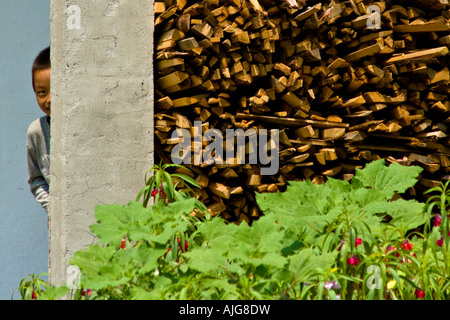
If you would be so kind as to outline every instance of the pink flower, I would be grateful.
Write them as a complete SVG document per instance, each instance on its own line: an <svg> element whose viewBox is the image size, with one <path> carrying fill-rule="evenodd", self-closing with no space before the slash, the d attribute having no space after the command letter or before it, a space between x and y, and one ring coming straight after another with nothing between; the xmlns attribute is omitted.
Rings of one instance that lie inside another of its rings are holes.
<svg viewBox="0 0 450 320"><path fill-rule="evenodd" d="M424 291L420 289L416 289L415 291L415 295L417 298L421 298L425 297L425 293Z"/></svg>
<svg viewBox="0 0 450 320"><path fill-rule="evenodd" d="M436 241L438 246L442 247L444 242L444 237L443 236L438 240Z"/></svg>
<svg viewBox="0 0 450 320"><path fill-rule="evenodd" d="M362 239L360 238L356 238L355 243L355 245L356 247L360 245L361 243L362 245Z"/></svg>
<svg viewBox="0 0 450 320"><path fill-rule="evenodd" d="M358 265L359 263L359 259L355 256L354 255L352 256L348 259L347 258L347 263L351 265Z"/></svg>
<svg viewBox="0 0 450 320"><path fill-rule="evenodd" d="M327 290L336 289L336 290L340 289L340 286L337 281L332 281L334 282L326 282L324 285L324 286Z"/></svg>
<svg viewBox="0 0 450 320"><path fill-rule="evenodd" d="M437 214L434 219L433 222L433 227L440 226L442 219L441 215L439 214Z"/></svg>

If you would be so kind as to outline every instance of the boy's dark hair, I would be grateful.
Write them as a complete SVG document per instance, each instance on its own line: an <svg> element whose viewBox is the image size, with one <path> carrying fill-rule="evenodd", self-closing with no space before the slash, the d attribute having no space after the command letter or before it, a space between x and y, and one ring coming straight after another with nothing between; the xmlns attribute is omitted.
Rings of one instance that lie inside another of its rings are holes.
<svg viewBox="0 0 450 320"><path fill-rule="evenodd" d="M32 66L32 82L33 90L35 90L34 81L34 76L35 72L39 70L43 70L51 67L50 60L50 47L46 47L48 48L43 49L36 57Z"/></svg>

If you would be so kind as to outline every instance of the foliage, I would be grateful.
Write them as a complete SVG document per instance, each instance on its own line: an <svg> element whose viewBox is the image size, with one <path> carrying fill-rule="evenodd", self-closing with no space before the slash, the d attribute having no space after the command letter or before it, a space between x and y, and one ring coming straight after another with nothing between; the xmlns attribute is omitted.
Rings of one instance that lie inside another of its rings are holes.
<svg viewBox="0 0 450 320"><path fill-rule="evenodd" d="M37 275L35 273L31 273L21 280L18 287L14 290L11 296L11 300L14 298L14 294L17 290L20 294L20 300L54 300L63 296L67 294L69 290L66 286L57 287L53 285L49 285L47 281L43 277L49 275L46 273L41 273Z"/></svg>
<svg viewBox="0 0 450 320"><path fill-rule="evenodd" d="M191 171L187 168L177 164L161 164L155 164L145 175L145 186L139 192L137 196L136 201L142 200L144 207L148 207L150 200L158 201L173 202L190 198L196 195L192 187L201 188L194 179L187 175L182 173L169 173L167 169L176 168L189 172ZM204 214L208 214L208 211L201 201L196 201L196 209Z"/></svg>
<svg viewBox="0 0 450 320"><path fill-rule="evenodd" d="M33 272L26 277L21 280L18 287L12 292L11 298L13 298L15 292L18 291L20 295L20 300L34 300L43 293L48 286L47 282L41 277L48 275L45 273L43 273L36 275Z"/></svg>
<svg viewBox="0 0 450 320"><path fill-rule="evenodd" d="M331 179L319 186L309 181L292 181L285 192L257 194L256 201L265 214L251 225L229 223L220 217L199 214L197 199L188 196L167 201L161 198L150 206L134 201L125 206L115 204L96 207L95 217L98 223L90 227L100 241L84 250L77 251L69 263L80 267L82 277L79 292L90 292L90 299L318 299L450 299L449 279L450 253L447 216L449 205L448 184L427 191L432 195L426 204L404 199L400 195L416 183L422 168L392 164L387 167L382 159L369 164L363 169L358 169L350 182ZM155 179L155 183L147 181L148 191L160 182Z"/></svg>
<svg viewBox="0 0 450 320"><path fill-rule="evenodd" d="M329 289L327 293L330 298L337 297L344 299L412 299L416 298L439 299L449 299L450 248L448 244L449 230L447 218L450 198L448 188L448 182L440 187L430 189L426 193L437 193L430 197L425 205L412 200L407 201L397 196L415 184L415 179L422 170L418 167L406 167L394 163L387 168L382 160L370 163L364 170L357 170L355 177L349 182L330 179L323 185L317 186L308 181L291 183L289 192L272 194L257 195L258 203L266 214L279 214L278 220L284 227L297 236L304 246L313 247L322 253L339 251L339 256L327 279L322 280ZM319 284L317 296L321 297L321 284ZM432 213L435 208L439 209L440 213ZM336 286L329 285L336 282Z"/></svg>

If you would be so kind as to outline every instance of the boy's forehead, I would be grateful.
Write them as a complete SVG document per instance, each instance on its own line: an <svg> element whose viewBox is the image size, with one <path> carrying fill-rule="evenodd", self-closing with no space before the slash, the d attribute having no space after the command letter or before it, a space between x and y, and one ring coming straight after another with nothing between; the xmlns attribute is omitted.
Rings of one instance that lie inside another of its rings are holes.
<svg viewBox="0 0 450 320"><path fill-rule="evenodd" d="M51 68L49 67L47 68L46 68L34 70L34 74L36 75L37 73L41 73L47 71L51 71Z"/></svg>
<svg viewBox="0 0 450 320"><path fill-rule="evenodd" d="M48 69L44 69L36 70L34 73L34 80L35 82L41 80L46 80L48 72L45 71L50 71L50 68L46 68Z"/></svg>

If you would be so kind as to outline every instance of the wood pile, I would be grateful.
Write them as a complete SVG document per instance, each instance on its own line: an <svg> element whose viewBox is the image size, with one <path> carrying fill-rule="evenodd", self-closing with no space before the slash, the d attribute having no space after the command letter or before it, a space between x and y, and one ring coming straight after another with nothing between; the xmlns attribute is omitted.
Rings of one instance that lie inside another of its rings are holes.
<svg viewBox="0 0 450 320"><path fill-rule="evenodd" d="M420 197L423 191L449 178L450 164L450 141L447 133L450 122L450 102L448 98L450 83L450 43L449 6L447 0L383 1L348 0L207 0L199 1L177 0L156 0L155 5L155 146L159 159L171 163L171 151L180 139L172 139L172 132L181 129L194 130L194 121L202 121L201 131L214 128L224 133L226 129L280 129L280 147L279 151L280 169L276 175L261 176L259 164L211 164L185 165L193 170L193 176L204 189L198 191L198 196L214 214L221 214L230 221L251 221L260 215L253 193L283 191L289 181L309 179L315 183L323 183L328 177L349 180L357 169L373 160L383 158L390 162L422 166L424 170L416 187L408 191L411 197ZM203 140L198 147L204 149L208 142ZM379 15L371 8L379 9Z"/></svg>

